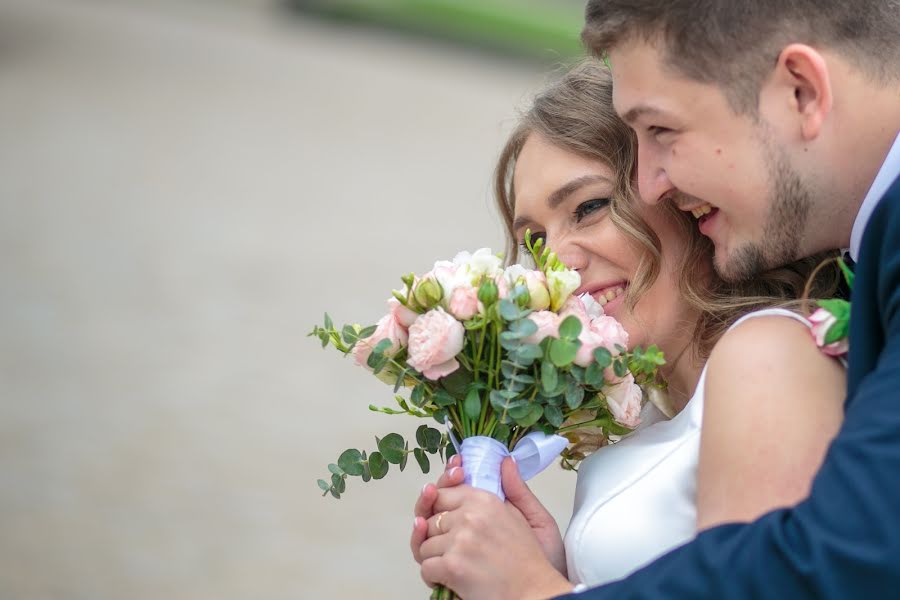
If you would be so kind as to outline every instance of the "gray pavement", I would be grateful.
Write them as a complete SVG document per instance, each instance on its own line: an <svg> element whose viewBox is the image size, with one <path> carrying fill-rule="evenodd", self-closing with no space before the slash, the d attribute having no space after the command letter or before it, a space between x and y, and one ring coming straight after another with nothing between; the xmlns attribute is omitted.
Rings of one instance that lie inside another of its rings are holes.
<svg viewBox="0 0 900 600"><path fill-rule="evenodd" d="M284 19L265 2L178 3L0 0L0 536L0 599L147 599L414 598L427 596L407 548L412 502L427 477L410 471L365 485L354 479L341 502L320 498L314 481L346 446L372 447L379 432L412 433L419 422L367 412L368 403L390 403L390 389L304 335L327 309L339 321L374 322L399 275L465 248L501 244L500 223L490 207L490 170L518 106L544 79L539 69L314 22ZM553 469L534 484L563 525L569 515L575 476Z"/></svg>

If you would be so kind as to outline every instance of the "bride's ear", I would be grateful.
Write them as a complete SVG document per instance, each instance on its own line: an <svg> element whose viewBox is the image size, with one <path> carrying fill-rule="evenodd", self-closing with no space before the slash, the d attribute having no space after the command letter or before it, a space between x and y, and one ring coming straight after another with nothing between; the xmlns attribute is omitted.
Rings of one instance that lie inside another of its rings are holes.
<svg viewBox="0 0 900 600"><path fill-rule="evenodd" d="M791 44L782 49L774 69L768 81L764 84L762 92L770 102L774 100L774 107L798 134L805 143L814 140L820 133L825 120L832 109L833 101L833 91L827 63L825 59L816 49L804 44Z"/></svg>

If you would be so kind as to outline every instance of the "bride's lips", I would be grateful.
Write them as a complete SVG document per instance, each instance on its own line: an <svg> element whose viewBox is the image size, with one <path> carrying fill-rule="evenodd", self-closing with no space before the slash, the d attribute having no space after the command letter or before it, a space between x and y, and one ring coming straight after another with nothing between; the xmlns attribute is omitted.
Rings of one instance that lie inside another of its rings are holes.
<svg viewBox="0 0 900 600"><path fill-rule="evenodd" d="M612 314L621 303L624 296L624 291L628 285L628 280L618 280L616 281L606 282L599 284L585 285L576 291L577 296L588 292L603 308L605 314Z"/></svg>

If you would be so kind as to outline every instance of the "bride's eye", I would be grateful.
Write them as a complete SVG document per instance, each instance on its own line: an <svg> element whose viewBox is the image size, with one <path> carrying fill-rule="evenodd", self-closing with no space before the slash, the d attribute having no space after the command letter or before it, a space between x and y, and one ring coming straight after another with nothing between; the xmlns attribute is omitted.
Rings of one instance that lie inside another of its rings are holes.
<svg viewBox="0 0 900 600"><path fill-rule="evenodd" d="M606 208L609 204L610 200L607 198L590 199L582 203L576 208L573 214L577 223L579 223L585 218L599 210Z"/></svg>
<svg viewBox="0 0 900 600"><path fill-rule="evenodd" d="M546 233L538 233L532 232L531 237L531 242L532 246L536 243L538 239L544 240L544 244L546 244ZM520 239L518 244L522 252L527 254L529 251L525 243L524 238Z"/></svg>

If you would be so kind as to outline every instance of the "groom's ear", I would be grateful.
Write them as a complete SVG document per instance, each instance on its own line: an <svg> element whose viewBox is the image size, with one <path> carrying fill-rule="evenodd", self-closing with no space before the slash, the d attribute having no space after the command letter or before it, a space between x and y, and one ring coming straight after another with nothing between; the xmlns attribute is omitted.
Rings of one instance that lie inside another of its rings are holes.
<svg viewBox="0 0 900 600"><path fill-rule="evenodd" d="M791 127L797 127L799 135L804 141L811 141L817 137L821 131L823 124L832 107L833 100L831 79L825 59L816 49L804 44L792 44L783 48L779 56L773 73L766 85L767 91L774 94L782 111L786 110L787 114L782 115L791 123Z"/></svg>

